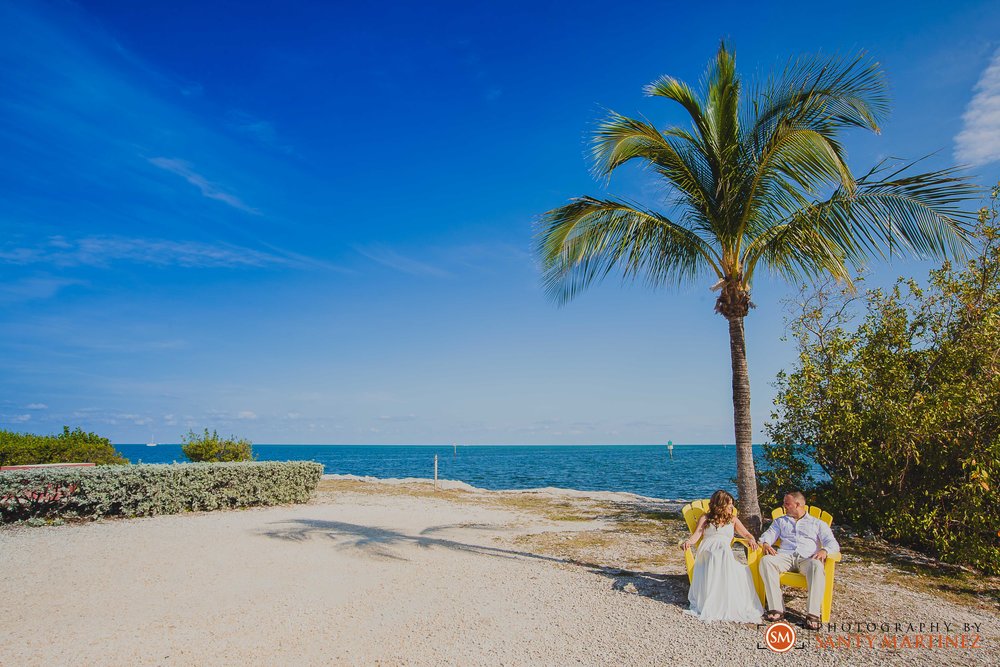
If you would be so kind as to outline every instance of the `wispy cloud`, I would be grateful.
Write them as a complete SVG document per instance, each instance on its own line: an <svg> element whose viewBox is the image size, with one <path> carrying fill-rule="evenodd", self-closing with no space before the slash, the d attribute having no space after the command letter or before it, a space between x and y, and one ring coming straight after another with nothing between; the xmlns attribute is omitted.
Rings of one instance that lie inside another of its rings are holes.
<svg viewBox="0 0 1000 667"><path fill-rule="evenodd" d="M241 411L237 414L237 419L244 420L257 420L258 416L254 411L245 410Z"/></svg>
<svg viewBox="0 0 1000 667"><path fill-rule="evenodd" d="M299 263L295 260L244 247L227 244L212 244L190 241L132 238L111 236L70 239L60 236L54 236L33 247L0 248L0 264L28 265L42 263L52 266L68 267L79 266L104 267L114 262L131 262L156 266L178 266L188 268L248 268L274 266L291 266ZM37 292L41 297L50 296L63 287L80 282L72 280L34 278L19 289L23 292Z"/></svg>
<svg viewBox="0 0 1000 667"><path fill-rule="evenodd" d="M44 410L48 408L48 405L43 403L32 403L25 406L25 409L30 410Z"/></svg>
<svg viewBox="0 0 1000 667"><path fill-rule="evenodd" d="M273 123L256 117L246 112L234 110L227 115L229 127L239 133L249 137L261 145L271 148L287 155L291 155L295 153L294 149L280 139Z"/></svg>
<svg viewBox="0 0 1000 667"><path fill-rule="evenodd" d="M437 253L455 263L467 268L485 272L492 272L498 270L508 271L510 262L522 263L527 266L533 266L531 254L525 249L505 242L488 242L436 248Z"/></svg>
<svg viewBox="0 0 1000 667"><path fill-rule="evenodd" d="M382 415L377 418L379 421L391 423L400 423L416 421L418 419L416 415L412 414L406 415Z"/></svg>
<svg viewBox="0 0 1000 667"><path fill-rule="evenodd" d="M975 87L975 94L963 115L963 129L955 138L955 158L975 166L983 165L1000 159L1000 50L997 50Z"/></svg>
<svg viewBox="0 0 1000 667"><path fill-rule="evenodd" d="M261 215L261 211L246 204L236 196L225 191L219 186L194 170L191 164L181 159L158 157L148 159L151 164L157 167L180 176L200 190L202 195L208 198L220 201L232 207L253 215Z"/></svg>
<svg viewBox="0 0 1000 667"><path fill-rule="evenodd" d="M4 415L1 417L3 422L4 421L12 423L25 423L31 420L32 416L31 414L18 414L16 415Z"/></svg>
<svg viewBox="0 0 1000 667"><path fill-rule="evenodd" d="M436 266L406 257L393 250L379 246L365 248L357 247L357 251L364 256L378 263L403 273L418 276L425 276L441 278L448 278L453 276L449 272Z"/></svg>
<svg viewBox="0 0 1000 667"><path fill-rule="evenodd" d="M48 299L53 297L66 287L85 284L85 281L55 277L37 276L23 279L4 284L0 282L0 303L9 303ZM3 256L0 252L0 263L3 263Z"/></svg>
<svg viewBox="0 0 1000 667"><path fill-rule="evenodd" d="M115 424L119 423L121 421L128 422L135 425L144 426L151 424L153 420L147 416L131 413L116 413L111 415L107 419L108 423Z"/></svg>

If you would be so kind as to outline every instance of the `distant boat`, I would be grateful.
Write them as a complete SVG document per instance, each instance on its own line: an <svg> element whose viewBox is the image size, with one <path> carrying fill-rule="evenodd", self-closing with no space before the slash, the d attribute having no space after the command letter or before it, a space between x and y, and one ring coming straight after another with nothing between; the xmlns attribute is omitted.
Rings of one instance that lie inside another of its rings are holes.
<svg viewBox="0 0 1000 667"><path fill-rule="evenodd" d="M153 447L157 446L157 443L155 442L153 437L151 435L151 440L145 445L148 447Z"/></svg>

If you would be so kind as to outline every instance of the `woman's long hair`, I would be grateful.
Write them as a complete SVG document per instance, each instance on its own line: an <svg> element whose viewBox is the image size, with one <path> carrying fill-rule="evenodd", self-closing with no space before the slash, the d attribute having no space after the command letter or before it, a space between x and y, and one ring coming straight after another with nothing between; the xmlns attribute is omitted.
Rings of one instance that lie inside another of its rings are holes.
<svg viewBox="0 0 1000 667"><path fill-rule="evenodd" d="M727 492L723 490L717 490L711 497L709 503L708 517L707 521L717 527L723 526L732 522L734 515L734 510L731 505L734 501L733 497Z"/></svg>

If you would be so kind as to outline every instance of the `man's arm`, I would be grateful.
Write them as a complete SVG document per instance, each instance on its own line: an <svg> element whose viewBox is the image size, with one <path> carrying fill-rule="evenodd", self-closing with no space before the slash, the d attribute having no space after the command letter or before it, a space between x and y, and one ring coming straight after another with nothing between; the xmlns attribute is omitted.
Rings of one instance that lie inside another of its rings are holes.
<svg viewBox="0 0 1000 667"><path fill-rule="evenodd" d="M774 520L766 531L762 534L758 540L758 542L763 548L766 544L765 552L774 550L769 547L772 547L774 541L780 538L778 530L778 520Z"/></svg>
<svg viewBox="0 0 1000 667"><path fill-rule="evenodd" d="M820 521L820 527L819 538L823 549L828 553L839 553L840 549L840 546L833 534L830 526L823 521Z"/></svg>

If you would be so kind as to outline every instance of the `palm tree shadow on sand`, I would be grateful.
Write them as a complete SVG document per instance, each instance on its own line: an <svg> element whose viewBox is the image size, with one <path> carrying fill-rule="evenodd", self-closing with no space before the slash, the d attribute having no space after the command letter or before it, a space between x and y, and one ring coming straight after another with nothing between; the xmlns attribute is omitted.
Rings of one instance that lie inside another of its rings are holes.
<svg viewBox="0 0 1000 667"><path fill-rule="evenodd" d="M497 530L497 526L486 524L455 524L429 527L414 535L391 529L333 521L304 519L279 523L290 527L283 529L264 531L260 534L271 538L295 542L302 542L315 538L328 538L338 550L354 552L380 559L407 561L411 560L397 552L412 547L425 549L432 548L442 548L468 553L513 559L523 558L563 563L568 563L565 559L550 557L517 550L463 542L436 535L451 530Z"/></svg>
<svg viewBox="0 0 1000 667"><path fill-rule="evenodd" d="M649 598L683 608L687 608L688 604L687 594L688 590L687 576L683 574L666 574L624 570L603 566L585 564L592 571L611 580L612 589Z"/></svg>
<svg viewBox="0 0 1000 667"><path fill-rule="evenodd" d="M278 523L284 527L260 532L265 537L292 542L303 542L318 538L331 540L337 550L357 553L377 560L410 561L399 552L412 547L421 549L440 548L489 557L511 559L521 559L580 566L611 581L611 589L654 599L665 603L683 607L687 606L687 576L624 570L584 561L537 554L520 550L464 542L440 536L444 532L457 529L468 530L496 531L498 526L489 524L455 524L429 527L414 535L391 529L334 521L303 519Z"/></svg>

